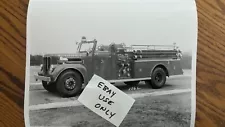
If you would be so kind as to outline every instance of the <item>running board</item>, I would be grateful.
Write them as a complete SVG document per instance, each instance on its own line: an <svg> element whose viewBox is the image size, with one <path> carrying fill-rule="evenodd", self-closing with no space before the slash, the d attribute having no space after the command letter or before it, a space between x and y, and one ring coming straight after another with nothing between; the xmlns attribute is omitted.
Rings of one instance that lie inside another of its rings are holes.
<svg viewBox="0 0 225 127"><path fill-rule="evenodd" d="M146 78L140 78L128 79L124 79L110 80L106 80L111 83L122 82L136 81L150 80L152 78L148 77Z"/></svg>

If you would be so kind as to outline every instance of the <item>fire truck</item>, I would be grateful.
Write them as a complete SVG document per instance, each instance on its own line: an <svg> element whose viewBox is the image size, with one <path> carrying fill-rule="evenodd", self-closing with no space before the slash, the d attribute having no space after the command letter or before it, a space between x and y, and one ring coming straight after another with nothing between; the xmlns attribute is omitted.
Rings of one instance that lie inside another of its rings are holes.
<svg viewBox="0 0 225 127"><path fill-rule="evenodd" d="M96 39L92 40L88 40L84 37L82 37L81 42L78 43L77 53L71 55L67 54L60 54L56 55L50 54L45 54L43 57L43 62L40 68L40 70L35 76L36 80L41 80L43 86L47 91L52 92L57 92L60 96L65 97L69 97L77 95L88 83L91 79L94 74L95 74L103 78L113 84L118 82L122 82L128 85L137 85L141 81L145 82L146 85L150 85L152 89L157 89L162 88L165 84L167 78L174 75L182 75L183 71L180 64L181 56L181 52L176 45L132 45L128 47L120 45L113 43L109 45L104 48L102 46L98 47ZM57 56L59 58L56 64L52 64L52 58Z"/></svg>

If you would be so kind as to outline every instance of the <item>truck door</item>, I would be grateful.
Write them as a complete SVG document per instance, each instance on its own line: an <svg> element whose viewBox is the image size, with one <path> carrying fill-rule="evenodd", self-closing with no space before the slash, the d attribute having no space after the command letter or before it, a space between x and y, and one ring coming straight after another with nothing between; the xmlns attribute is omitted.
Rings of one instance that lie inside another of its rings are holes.
<svg viewBox="0 0 225 127"><path fill-rule="evenodd" d="M93 60L92 56L88 56L83 58L84 64L85 68L86 66L87 72L87 78L90 79L92 78L90 77L92 77L94 72L93 68L94 68L93 64Z"/></svg>

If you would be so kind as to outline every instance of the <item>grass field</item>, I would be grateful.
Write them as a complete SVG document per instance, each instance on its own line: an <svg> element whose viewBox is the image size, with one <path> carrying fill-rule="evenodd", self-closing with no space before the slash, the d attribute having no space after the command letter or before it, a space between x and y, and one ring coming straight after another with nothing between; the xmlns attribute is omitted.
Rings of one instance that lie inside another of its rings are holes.
<svg viewBox="0 0 225 127"><path fill-rule="evenodd" d="M136 100L134 104L126 117L122 123L120 127L179 127L190 127L191 111L191 93L184 93L182 94L167 95L155 96L151 96L134 99ZM104 119L94 113L90 110L84 106L77 106L75 107L71 107L52 109L38 110L30 111L30 120L31 126L62 126L83 127L114 127L113 125ZM33 65L30 70L30 83L38 83L34 79L33 75L39 71L39 67ZM177 81L180 79L174 79L176 82L182 82L183 85L178 86L177 84L173 86L169 85L167 86L173 88L185 87L185 88L189 86L189 80L187 79L188 82L186 86L182 78L181 81ZM184 70L184 75L191 75L191 70ZM37 97L46 95L42 94ZM175 82L175 81L171 80L171 83ZM140 90L136 92L141 92Z"/></svg>
<svg viewBox="0 0 225 127"><path fill-rule="evenodd" d="M190 93L184 93L182 94L168 95L143 97L136 100L133 106L125 118L120 127L178 127L190 127L191 111L191 97ZM112 124L100 117L84 106L79 106L75 107L71 107L54 109L41 110L35 111L30 111L30 122L32 126L61 126L84 127L114 127Z"/></svg>

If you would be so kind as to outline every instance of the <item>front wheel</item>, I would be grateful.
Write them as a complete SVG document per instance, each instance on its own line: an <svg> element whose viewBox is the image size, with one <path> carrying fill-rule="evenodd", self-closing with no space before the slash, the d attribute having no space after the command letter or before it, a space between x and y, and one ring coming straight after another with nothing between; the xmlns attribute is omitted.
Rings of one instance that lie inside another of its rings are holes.
<svg viewBox="0 0 225 127"><path fill-rule="evenodd" d="M157 89L158 89L164 86L166 81L166 73L163 68L157 67L159 68L155 68L152 74L151 79L151 84L152 88Z"/></svg>
<svg viewBox="0 0 225 127"><path fill-rule="evenodd" d="M57 81L57 82L56 86L57 90L61 96L65 97L69 97L74 96L79 93L82 87L82 82L80 74L74 71L70 70L63 72L59 77Z"/></svg>
<svg viewBox="0 0 225 127"><path fill-rule="evenodd" d="M49 92L55 92L56 90L56 88L55 83L49 83L45 81L42 81L42 84L44 88L45 89Z"/></svg>

